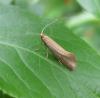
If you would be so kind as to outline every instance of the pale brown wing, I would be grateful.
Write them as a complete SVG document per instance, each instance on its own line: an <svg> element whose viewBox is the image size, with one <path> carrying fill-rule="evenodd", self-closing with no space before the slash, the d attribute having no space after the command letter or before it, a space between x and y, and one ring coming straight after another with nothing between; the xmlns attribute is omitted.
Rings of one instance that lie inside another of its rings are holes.
<svg viewBox="0 0 100 98"><path fill-rule="evenodd" d="M60 54L58 55L61 55L61 59L59 61L67 67L73 70L74 69L76 68L76 59L74 55L74 54L69 52L68 54L68 51L66 55L66 52L64 55Z"/></svg>
<svg viewBox="0 0 100 98"><path fill-rule="evenodd" d="M64 65L69 68L73 70L74 69L76 68L76 60L74 54L69 52L64 49L54 41L49 37L43 34L42 33L41 38L44 43L51 51L56 58Z"/></svg>

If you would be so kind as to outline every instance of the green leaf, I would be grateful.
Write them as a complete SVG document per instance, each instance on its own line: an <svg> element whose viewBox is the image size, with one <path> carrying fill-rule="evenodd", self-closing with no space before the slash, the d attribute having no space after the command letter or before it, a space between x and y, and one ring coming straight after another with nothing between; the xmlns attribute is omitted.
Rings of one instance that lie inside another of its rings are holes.
<svg viewBox="0 0 100 98"><path fill-rule="evenodd" d="M0 98L15 98L13 97L12 97L7 94L3 93L4 92L0 90Z"/></svg>
<svg viewBox="0 0 100 98"><path fill-rule="evenodd" d="M94 15L100 18L100 0L77 0L82 7L86 10L90 12Z"/></svg>
<svg viewBox="0 0 100 98"><path fill-rule="evenodd" d="M81 39L79 38L70 30L60 22L54 22L56 23L50 25L44 30L44 34L48 35L49 36L65 49L75 54L77 61L77 67L76 69L72 71L67 68L59 63L54 57L53 54L49 53L49 57L47 58L46 59L46 54L45 47L42 47L39 51L35 51L35 49L39 47L41 42L40 36L39 35L41 32L44 26L48 24L55 20L53 20L42 18L30 13L25 10L21 9L18 7L9 6L5 5L0 5L0 87L3 92L11 96L18 98L99 98L100 96L100 86L99 88L100 82L100 56L87 44Z"/></svg>

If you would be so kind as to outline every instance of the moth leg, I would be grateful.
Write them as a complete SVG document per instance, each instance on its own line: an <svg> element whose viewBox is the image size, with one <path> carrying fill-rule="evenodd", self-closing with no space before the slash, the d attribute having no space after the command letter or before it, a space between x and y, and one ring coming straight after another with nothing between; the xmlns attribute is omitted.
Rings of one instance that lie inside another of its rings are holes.
<svg viewBox="0 0 100 98"><path fill-rule="evenodd" d="M60 61L58 62L62 65L63 65Z"/></svg>
<svg viewBox="0 0 100 98"><path fill-rule="evenodd" d="M45 45L46 49L46 58L48 58L48 49ZM34 50L36 50L37 51L41 49L42 45L38 48ZM45 44L42 42L41 40L41 44Z"/></svg>
<svg viewBox="0 0 100 98"><path fill-rule="evenodd" d="M37 51L41 49L42 45L43 44L44 44L41 40L41 44L39 48L35 49Z"/></svg>

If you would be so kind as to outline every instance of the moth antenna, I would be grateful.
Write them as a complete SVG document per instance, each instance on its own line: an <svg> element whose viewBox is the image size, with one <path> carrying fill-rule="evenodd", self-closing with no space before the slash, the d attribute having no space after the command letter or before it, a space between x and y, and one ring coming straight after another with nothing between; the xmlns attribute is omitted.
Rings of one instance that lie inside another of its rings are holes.
<svg viewBox="0 0 100 98"><path fill-rule="evenodd" d="M48 24L42 29L41 34L43 34L43 32L45 29L45 28L59 20L60 19L56 19L56 20Z"/></svg>

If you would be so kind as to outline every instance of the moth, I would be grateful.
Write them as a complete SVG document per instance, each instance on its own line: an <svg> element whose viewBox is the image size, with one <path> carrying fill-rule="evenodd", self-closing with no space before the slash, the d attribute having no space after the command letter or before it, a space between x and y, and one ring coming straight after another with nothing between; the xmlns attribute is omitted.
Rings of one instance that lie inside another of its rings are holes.
<svg viewBox="0 0 100 98"><path fill-rule="evenodd" d="M51 23L47 25L47 26L45 26L40 35L41 38L44 44L52 53L58 60L60 62L67 67L72 70L76 68L76 59L74 54L70 52L69 52L64 49L53 40L49 37L47 35L43 34L43 31L46 27L51 24Z"/></svg>

